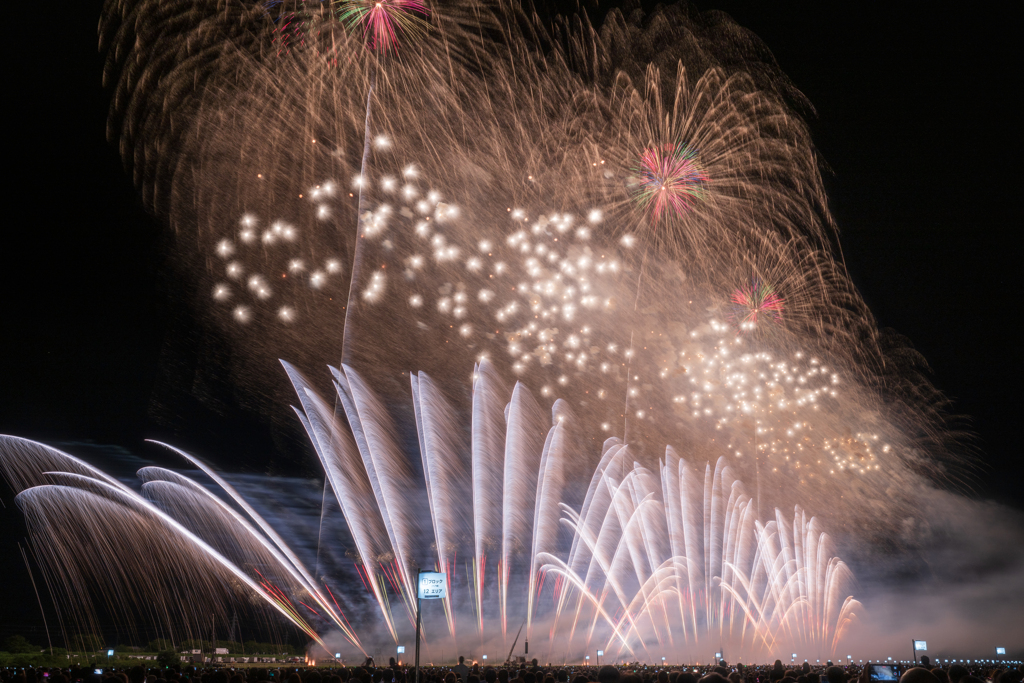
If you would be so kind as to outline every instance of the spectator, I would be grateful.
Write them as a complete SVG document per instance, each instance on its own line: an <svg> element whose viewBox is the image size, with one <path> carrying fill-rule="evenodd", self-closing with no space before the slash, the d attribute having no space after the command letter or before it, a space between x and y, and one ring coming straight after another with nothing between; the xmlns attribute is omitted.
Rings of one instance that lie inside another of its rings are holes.
<svg viewBox="0 0 1024 683"><path fill-rule="evenodd" d="M900 679L900 683L938 683L938 679L927 669L920 667L914 667L904 672Z"/></svg>
<svg viewBox="0 0 1024 683"><path fill-rule="evenodd" d="M469 668L464 664L465 658L464 656L459 656L457 665L452 670L458 677L462 683L468 683Z"/></svg>

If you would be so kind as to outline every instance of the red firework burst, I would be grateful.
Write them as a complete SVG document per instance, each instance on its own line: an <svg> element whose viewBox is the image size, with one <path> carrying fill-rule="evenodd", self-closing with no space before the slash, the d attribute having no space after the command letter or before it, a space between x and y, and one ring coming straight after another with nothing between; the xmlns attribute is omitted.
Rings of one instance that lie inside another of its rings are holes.
<svg viewBox="0 0 1024 683"><path fill-rule="evenodd" d="M641 206L650 211L655 223L670 211L679 216L689 212L698 201L706 198L709 179L701 167L696 152L680 144L669 144L659 147L652 147L645 150L641 156L638 172L640 181L637 187L636 197Z"/></svg>
<svg viewBox="0 0 1024 683"><path fill-rule="evenodd" d="M776 293L771 285L754 277L750 283L744 285L733 292L731 299L734 310L734 317L742 328L749 328L755 326L761 318L776 321L782 320L784 305L784 299Z"/></svg>
<svg viewBox="0 0 1024 683"><path fill-rule="evenodd" d="M340 3L339 18L351 28L361 27L369 48L386 54L398 50L400 33L413 34L424 32L430 26L422 17L429 17L429 9L419 0L344 0Z"/></svg>

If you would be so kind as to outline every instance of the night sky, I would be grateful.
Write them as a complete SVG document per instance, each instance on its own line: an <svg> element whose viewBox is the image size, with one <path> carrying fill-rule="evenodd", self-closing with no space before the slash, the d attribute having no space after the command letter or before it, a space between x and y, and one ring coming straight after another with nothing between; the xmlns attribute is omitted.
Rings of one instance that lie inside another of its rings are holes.
<svg viewBox="0 0 1024 683"><path fill-rule="evenodd" d="M1024 461L1019 434L1021 408L1020 306L1022 157L1019 98L1021 65L1018 15L1003 15L1004 4L969 3L949 12L934 4L929 12L852 3L770 3L723 0L696 3L700 9L722 9L765 41L784 71L817 109L809 124L824 164L824 176L848 269L880 323L907 336L932 365L934 383L954 399L955 412L967 416L977 454L975 494L1024 509ZM287 456L299 475L317 476L312 453L278 453L266 434L271 428L240 408L217 416L198 407L176 420L193 428L170 430L151 410L158 360L171 332L188 335L188 326L167 324L175 310L175 280L165 261L171 234L159 218L147 214L104 129L110 93L101 86L103 58L96 50L100 2L38 2L8 30L7 111L8 212L1 244L3 309L0 324L0 432L56 443L113 444L150 459L164 458L142 439L162 437L203 454L223 469L259 473ZM16 543L26 531L6 489L0 514L0 637L20 631L42 642L39 613Z"/></svg>

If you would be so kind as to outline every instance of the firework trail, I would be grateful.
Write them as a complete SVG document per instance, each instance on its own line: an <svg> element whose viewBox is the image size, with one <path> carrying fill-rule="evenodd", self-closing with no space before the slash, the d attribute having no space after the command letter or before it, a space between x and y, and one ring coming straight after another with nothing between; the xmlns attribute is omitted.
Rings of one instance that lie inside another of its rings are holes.
<svg viewBox="0 0 1024 683"><path fill-rule="evenodd" d="M430 26L415 14L429 15L429 10L417 0L386 0L373 2L368 0L345 0L339 11L339 18L351 28L362 28L363 36L369 50L385 55L397 50L399 45L398 36L399 27L406 33L423 33ZM348 297L342 343L342 363L349 359L350 344L349 325L354 308L353 289L358 280L362 269L361 246L368 229L364 224L364 190L371 145L372 102L377 80L377 71L375 67L371 72L367 95L360 174L357 180L359 194L357 214L359 223L354 251L353 265ZM374 140L378 146L388 147L389 141L386 136L378 136Z"/></svg>

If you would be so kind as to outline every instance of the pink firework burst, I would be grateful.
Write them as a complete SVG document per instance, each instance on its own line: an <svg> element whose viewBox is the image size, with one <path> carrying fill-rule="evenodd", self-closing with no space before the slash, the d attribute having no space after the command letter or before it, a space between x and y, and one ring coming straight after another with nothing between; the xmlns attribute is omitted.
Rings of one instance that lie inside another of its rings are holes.
<svg viewBox="0 0 1024 683"><path fill-rule="evenodd" d="M398 50L400 34L415 34L425 32L429 25L423 18L429 16L429 9L419 0L344 0L340 3L339 18L351 28L361 27L368 46L377 52L388 53Z"/></svg>
<svg viewBox="0 0 1024 683"><path fill-rule="evenodd" d="M741 328L746 329L753 327L762 319L781 321L784 308L784 300L776 293L771 285L753 277L751 282L735 290L731 298L734 310L734 316Z"/></svg>
<svg viewBox="0 0 1024 683"><path fill-rule="evenodd" d="M695 206L697 200L706 199L709 179L700 166L696 152L680 144L669 144L658 147L647 148L641 156L638 170L639 180L636 197L642 207L649 210L655 222L659 221L665 213L670 211L678 216L685 214Z"/></svg>

